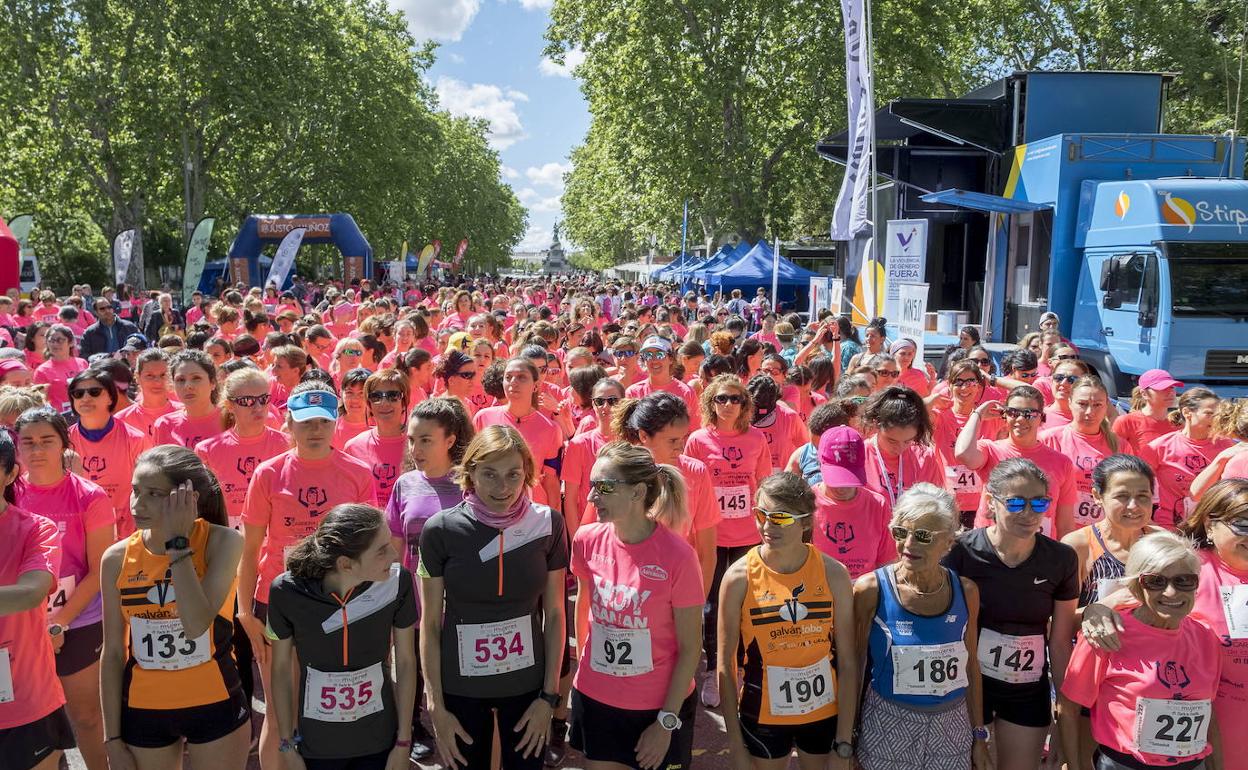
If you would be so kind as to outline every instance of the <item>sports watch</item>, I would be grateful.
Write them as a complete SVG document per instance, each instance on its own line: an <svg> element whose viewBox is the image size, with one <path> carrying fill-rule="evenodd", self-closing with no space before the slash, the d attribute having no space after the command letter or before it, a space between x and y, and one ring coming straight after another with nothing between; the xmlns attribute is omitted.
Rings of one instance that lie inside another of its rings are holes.
<svg viewBox="0 0 1248 770"><path fill-rule="evenodd" d="M62 624L56 623L48 625L48 632L50 637L54 638L61 635L65 632L65 628Z"/></svg>
<svg viewBox="0 0 1248 770"><path fill-rule="evenodd" d="M855 753L855 748L852 741L840 741L834 740L832 746L834 751L838 757L846 759L852 758Z"/></svg>
<svg viewBox="0 0 1248 770"><path fill-rule="evenodd" d="M184 536L176 536L164 542L164 547L166 551L182 551L190 548L190 543L188 538Z"/></svg>
<svg viewBox="0 0 1248 770"><path fill-rule="evenodd" d="M561 697L557 694L546 693L544 690L540 692L538 697L549 704L553 709L557 709L561 701Z"/></svg>
<svg viewBox="0 0 1248 770"><path fill-rule="evenodd" d="M973 739L977 741L987 741L989 738L989 729L985 726L976 726L978 727L973 727L972 732Z"/></svg>
<svg viewBox="0 0 1248 770"><path fill-rule="evenodd" d="M677 714L673 712L660 710L657 715L657 720L660 726L669 732L672 732L681 728L683 723Z"/></svg>

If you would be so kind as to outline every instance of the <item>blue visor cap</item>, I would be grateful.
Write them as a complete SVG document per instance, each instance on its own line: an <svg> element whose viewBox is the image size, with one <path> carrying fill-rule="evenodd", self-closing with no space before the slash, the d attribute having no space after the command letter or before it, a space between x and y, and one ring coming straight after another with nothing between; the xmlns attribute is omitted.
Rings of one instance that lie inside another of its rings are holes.
<svg viewBox="0 0 1248 770"><path fill-rule="evenodd" d="M298 423L312 419L321 418L337 421L339 402L337 396L327 391L314 390L303 392L291 397L288 401L286 407L292 419Z"/></svg>

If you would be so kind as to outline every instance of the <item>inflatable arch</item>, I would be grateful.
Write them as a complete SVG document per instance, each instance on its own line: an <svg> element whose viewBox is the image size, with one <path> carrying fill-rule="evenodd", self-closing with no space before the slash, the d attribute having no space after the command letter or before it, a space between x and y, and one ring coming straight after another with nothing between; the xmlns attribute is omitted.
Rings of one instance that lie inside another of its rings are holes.
<svg viewBox="0 0 1248 770"><path fill-rule="evenodd" d="M259 259L263 244L278 243L293 229L306 228L302 244L334 243L343 256L343 275L345 284L372 277L373 250L351 216L344 213L306 215L251 215L245 219L229 250L229 282L242 282L249 286L261 286L267 275L261 271Z"/></svg>

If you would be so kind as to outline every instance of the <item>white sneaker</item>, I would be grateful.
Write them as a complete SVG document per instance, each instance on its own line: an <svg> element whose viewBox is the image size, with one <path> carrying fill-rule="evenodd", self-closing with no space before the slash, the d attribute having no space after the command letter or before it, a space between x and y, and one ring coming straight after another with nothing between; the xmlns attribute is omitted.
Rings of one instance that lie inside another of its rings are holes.
<svg viewBox="0 0 1248 770"><path fill-rule="evenodd" d="M701 701L706 707L713 708L717 708L720 704L720 695L718 685L718 677L713 671L704 679L701 690Z"/></svg>

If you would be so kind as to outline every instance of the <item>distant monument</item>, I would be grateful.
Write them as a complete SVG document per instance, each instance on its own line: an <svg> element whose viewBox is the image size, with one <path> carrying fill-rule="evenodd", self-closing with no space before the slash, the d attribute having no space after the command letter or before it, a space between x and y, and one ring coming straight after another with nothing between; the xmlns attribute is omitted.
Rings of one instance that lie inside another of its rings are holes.
<svg viewBox="0 0 1248 770"><path fill-rule="evenodd" d="M555 222L553 229L552 243L548 249L543 252L542 272L549 274L569 273L573 271L573 267L567 259L560 240L561 222Z"/></svg>

